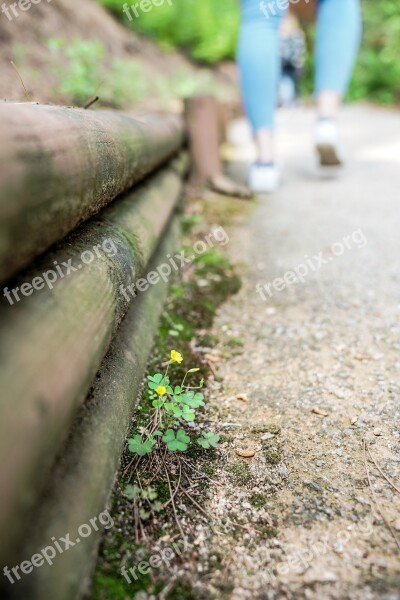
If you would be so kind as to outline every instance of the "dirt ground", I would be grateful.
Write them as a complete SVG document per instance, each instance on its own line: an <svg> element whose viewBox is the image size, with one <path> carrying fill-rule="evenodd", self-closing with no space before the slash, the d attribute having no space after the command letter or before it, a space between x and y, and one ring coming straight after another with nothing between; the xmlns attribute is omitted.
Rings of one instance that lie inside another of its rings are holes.
<svg viewBox="0 0 400 600"><path fill-rule="evenodd" d="M221 566L210 574L209 583L232 599L400 600L400 545L399 294L397 185L400 155L393 127L396 113L351 106L343 116L344 135L350 155L348 168L338 177L328 178L314 168L309 137L313 121L311 112L300 109L280 114L281 155L285 161L285 179L279 193L261 198L253 217L231 232L230 254L244 264L244 289L221 309L213 331L218 335L238 339L238 350L225 359L222 340L216 370L223 383L216 383L210 403L219 411L221 431L226 432L221 449L225 454L207 510L219 520L220 527L209 543L209 554L218 554ZM257 284L265 285L305 262L308 272L301 281L257 292ZM240 458L241 449L255 454L253 458ZM383 478L376 465L394 482L396 488Z"/></svg>
<svg viewBox="0 0 400 600"><path fill-rule="evenodd" d="M207 351L213 374L208 381L206 427L222 435L216 456L199 465L198 482L195 473L188 480L193 489L207 473L210 485L197 496L198 506L181 497L177 505L183 529L189 536L189 546L179 550L165 569L150 571L149 580L132 596L137 600L210 600L400 600L400 539L399 282L399 223L397 182L400 157L394 124L397 113L353 105L343 112L343 134L349 154L347 169L330 176L315 167L310 136L313 123L312 111L300 108L282 112L279 118L280 155L284 161L284 181L278 193L259 198L251 210L243 211L229 228L228 253L233 263L240 266L243 289L220 307L209 337L212 342ZM161 555L178 535L172 518L152 540L147 552ZM137 565L140 558L131 552L118 555L117 565ZM222 216L220 198L216 197L207 203L209 212ZM154 592L158 577L167 583L160 593ZM243 169L239 163L229 166L241 178ZM238 127L231 139L243 138L244 127ZM232 201L232 211L237 211L237 201ZM231 156L243 153L243 146Z"/></svg>

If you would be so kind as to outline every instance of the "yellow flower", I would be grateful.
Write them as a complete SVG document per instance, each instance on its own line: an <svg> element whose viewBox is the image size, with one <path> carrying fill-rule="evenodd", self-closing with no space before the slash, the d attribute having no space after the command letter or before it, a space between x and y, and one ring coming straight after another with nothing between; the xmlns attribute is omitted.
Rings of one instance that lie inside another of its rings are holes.
<svg viewBox="0 0 400 600"><path fill-rule="evenodd" d="M183 360L182 354L175 350L172 350L171 353L171 362L174 363L174 362L181 363Z"/></svg>
<svg viewBox="0 0 400 600"><path fill-rule="evenodd" d="M166 387L165 387L161 385L157 387L156 390L155 390L158 395L162 396L166 394Z"/></svg>

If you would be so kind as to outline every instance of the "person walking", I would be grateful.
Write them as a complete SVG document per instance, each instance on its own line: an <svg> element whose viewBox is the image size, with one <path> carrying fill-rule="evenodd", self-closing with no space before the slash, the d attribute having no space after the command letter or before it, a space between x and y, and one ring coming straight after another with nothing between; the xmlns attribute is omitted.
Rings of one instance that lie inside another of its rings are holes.
<svg viewBox="0 0 400 600"><path fill-rule="evenodd" d="M281 66L280 55L280 26L288 8L281 8L281 0L262 1L258 0L240 0L241 22L237 57L239 66L242 96L246 113L251 123L258 152L258 160L250 167L249 178L249 186L256 192L270 192L277 188L280 178L274 151L274 119L276 108ZM318 115L315 131L315 143L321 166L339 166L344 162L341 155L337 119L338 113L349 83L359 48L362 30L360 0L319 0L317 10L315 94Z"/></svg>

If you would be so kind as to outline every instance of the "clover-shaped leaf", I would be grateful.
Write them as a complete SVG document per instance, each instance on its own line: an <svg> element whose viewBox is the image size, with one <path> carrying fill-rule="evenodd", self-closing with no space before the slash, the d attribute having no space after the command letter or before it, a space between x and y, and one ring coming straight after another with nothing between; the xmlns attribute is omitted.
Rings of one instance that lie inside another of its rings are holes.
<svg viewBox="0 0 400 600"><path fill-rule="evenodd" d="M172 409L173 414L176 419L180 418L183 414L183 410L178 406L176 406L174 405Z"/></svg>
<svg viewBox="0 0 400 600"><path fill-rule="evenodd" d="M193 408L197 408L204 405L203 399L204 397L202 393L187 392L187 393L181 395L181 401L189 406Z"/></svg>
<svg viewBox="0 0 400 600"><path fill-rule="evenodd" d="M163 383L165 383L163 375L159 373L156 374L152 376L147 376L148 382L148 387L152 390L154 390Z"/></svg>
<svg viewBox="0 0 400 600"><path fill-rule="evenodd" d="M192 410L189 406L183 405L182 411L182 415L181 415L183 419L189 422L193 422L195 419L196 414L194 410Z"/></svg>
<svg viewBox="0 0 400 600"><path fill-rule="evenodd" d="M183 429L179 429L175 435L174 430L168 429L162 439L167 445L167 448L172 451L177 451L175 450L183 451L187 450L188 445L190 441L190 439L185 433Z"/></svg>
<svg viewBox="0 0 400 600"><path fill-rule="evenodd" d="M123 492L126 497L131 500L137 500L140 496L140 487L135 484L133 485L127 485Z"/></svg>
<svg viewBox="0 0 400 600"><path fill-rule="evenodd" d="M212 447L214 447L218 444L220 437L220 436L211 432L203 432L201 437L197 440L198 444L202 446L204 449L208 449Z"/></svg>
<svg viewBox="0 0 400 600"><path fill-rule="evenodd" d="M142 495L143 499L148 500L155 500L157 497L157 493L155 489L152 487L150 486L142 490Z"/></svg>
<svg viewBox="0 0 400 600"><path fill-rule="evenodd" d="M128 445L129 451L140 456L145 456L146 454L150 454L155 444L155 440L150 437L147 440L143 441L141 435L137 434L135 437L128 440Z"/></svg>
<svg viewBox="0 0 400 600"><path fill-rule="evenodd" d="M157 397L157 398L153 400L152 405L155 408L161 408L163 406L164 402L165 401L161 398Z"/></svg>

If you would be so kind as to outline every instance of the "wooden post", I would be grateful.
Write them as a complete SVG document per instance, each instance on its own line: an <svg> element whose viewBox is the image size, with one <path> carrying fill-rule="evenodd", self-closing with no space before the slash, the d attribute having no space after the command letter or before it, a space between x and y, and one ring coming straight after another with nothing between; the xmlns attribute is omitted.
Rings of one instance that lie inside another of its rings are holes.
<svg viewBox="0 0 400 600"><path fill-rule="evenodd" d="M185 104L185 114L193 169L192 176L194 184L201 184L208 183L211 188L218 193L248 199L252 197L250 190L245 186L233 180L224 174L220 154L220 146L224 137L224 131L227 125L224 119L223 112L217 101L213 96L204 95L187 98Z"/></svg>
<svg viewBox="0 0 400 600"><path fill-rule="evenodd" d="M207 181L222 172L222 167L219 152L221 130L219 109L216 99L210 95L198 95L186 99L185 104L185 114L189 140L189 144L193 163L193 176L196 181L201 182Z"/></svg>

